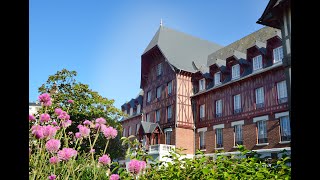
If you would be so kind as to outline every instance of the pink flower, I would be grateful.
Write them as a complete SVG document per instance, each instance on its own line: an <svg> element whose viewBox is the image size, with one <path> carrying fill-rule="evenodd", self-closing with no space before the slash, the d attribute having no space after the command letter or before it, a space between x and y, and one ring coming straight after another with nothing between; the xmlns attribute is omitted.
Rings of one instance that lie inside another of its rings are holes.
<svg viewBox="0 0 320 180"><path fill-rule="evenodd" d="M118 174L112 174L109 179L110 180L119 180L120 178Z"/></svg>
<svg viewBox="0 0 320 180"><path fill-rule="evenodd" d="M44 106L50 106L52 104L50 96L48 93L44 93L44 94L39 95L38 100L39 98L39 101L43 103Z"/></svg>
<svg viewBox="0 0 320 180"><path fill-rule="evenodd" d="M57 126L57 122L55 121L53 121L52 124L53 125Z"/></svg>
<svg viewBox="0 0 320 180"><path fill-rule="evenodd" d="M45 113L43 114L41 114L40 117L40 122L47 122L51 119L49 114Z"/></svg>
<svg viewBox="0 0 320 180"><path fill-rule="evenodd" d="M128 169L131 173L135 174L139 174L139 172L140 172L145 168L146 164L144 161L141 161L134 159L130 161L128 165L129 165Z"/></svg>
<svg viewBox="0 0 320 180"><path fill-rule="evenodd" d="M114 139L117 135L117 130L112 127L108 127L104 129L103 132L104 136L108 139Z"/></svg>
<svg viewBox="0 0 320 180"><path fill-rule="evenodd" d="M109 156L107 155L103 155L103 156L99 158L99 163L102 163L103 165L110 164L111 160Z"/></svg>
<svg viewBox="0 0 320 180"><path fill-rule="evenodd" d="M61 129L59 127L51 126L52 125L48 125L46 126L42 126L42 129L44 137L48 137L51 138L55 136L57 131L57 130Z"/></svg>
<svg viewBox="0 0 320 180"><path fill-rule="evenodd" d="M68 131L68 135L72 135L73 133L71 130L69 133Z"/></svg>
<svg viewBox="0 0 320 180"><path fill-rule="evenodd" d="M55 180L56 179L56 175L52 174L48 177L49 179L50 180Z"/></svg>
<svg viewBox="0 0 320 180"><path fill-rule="evenodd" d="M86 120L82 123L85 125L91 126L90 125L93 123L91 121L87 120Z"/></svg>
<svg viewBox="0 0 320 180"><path fill-rule="evenodd" d="M34 121L35 119L35 117L33 115L29 114L29 121Z"/></svg>
<svg viewBox="0 0 320 180"><path fill-rule="evenodd" d="M74 101L70 99L71 100L66 101L71 104L75 102Z"/></svg>
<svg viewBox="0 0 320 180"><path fill-rule="evenodd" d="M43 127L39 125L34 125L31 127L32 133L33 134L34 134L37 139L41 139L44 138L43 131Z"/></svg>
<svg viewBox="0 0 320 180"><path fill-rule="evenodd" d="M101 117L102 118L97 118L96 121L96 123L101 124L106 124L106 120L105 119Z"/></svg>
<svg viewBox="0 0 320 180"><path fill-rule="evenodd" d="M53 139L49 139L51 140L47 141L46 146L45 144L47 151L52 152L57 152L59 150L60 146L60 140Z"/></svg>
<svg viewBox="0 0 320 180"><path fill-rule="evenodd" d="M75 136L77 139L81 138L81 134L82 133L78 132L76 134L75 132Z"/></svg>
<svg viewBox="0 0 320 180"><path fill-rule="evenodd" d="M80 125L82 126L78 127L79 128L79 132L80 132L82 137L86 137L89 136L90 132L90 129L87 127Z"/></svg>
<svg viewBox="0 0 320 180"><path fill-rule="evenodd" d="M94 153L95 151L95 149L90 149L90 153Z"/></svg>
<svg viewBox="0 0 320 180"><path fill-rule="evenodd" d="M50 158L49 161L51 164L56 164L60 161L58 157L56 156L54 156Z"/></svg>
<svg viewBox="0 0 320 180"><path fill-rule="evenodd" d="M56 108L55 110L55 114L59 116L63 111L61 108Z"/></svg>
<svg viewBox="0 0 320 180"><path fill-rule="evenodd" d="M60 160L64 160L66 161L70 159L72 157L77 156L77 151L71 148L63 148L62 150L58 151L58 157Z"/></svg>
<svg viewBox="0 0 320 180"><path fill-rule="evenodd" d="M66 128L70 126L72 122L71 120L65 120L67 121L62 121L62 123L61 121L62 127Z"/></svg>
<svg viewBox="0 0 320 180"><path fill-rule="evenodd" d="M57 112L60 113L58 116L59 119L65 120L69 120L70 118L70 116L66 113L68 112L66 112L62 110Z"/></svg>

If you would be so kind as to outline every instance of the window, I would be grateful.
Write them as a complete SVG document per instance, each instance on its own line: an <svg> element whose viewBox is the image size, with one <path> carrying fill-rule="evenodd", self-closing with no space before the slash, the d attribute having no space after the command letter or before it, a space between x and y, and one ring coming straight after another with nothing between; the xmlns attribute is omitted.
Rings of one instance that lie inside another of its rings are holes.
<svg viewBox="0 0 320 180"><path fill-rule="evenodd" d="M162 63L159 63L157 66L157 76L163 75L162 74Z"/></svg>
<svg viewBox="0 0 320 180"><path fill-rule="evenodd" d="M265 143L267 143L268 142L267 135L266 121L264 120L260 120L262 121L257 121L257 125L258 137L258 144Z"/></svg>
<svg viewBox="0 0 320 180"><path fill-rule="evenodd" d="M282 81L277 83L277 88L278 102L279 104L284 103L288 101L287 94L287 90L286 81Z"/></svg>
<svg viewBox="0 0 320 180"><path fill-rule="evenodd" d="M123 137L127 136L126 135L126 128L123 128Z"/></svg>
<svg viewBox="0 0 320 180"><path fill-rule="evenodd" d="M199 134L199 138L200 144L199 142L200 146L200 150L206 149L205 142L205 131L200 131Z"/></svg>
<svg viewBox="0 0 320 180"><path fill-rule="evenodd" d="M150 122L150 113L147 113L146 116L146 122Z"/></svg>
<svg viewBox="0 0 320 180"><path fill-rule="evenodd" d="M169 97L172 93L172 81L171 81L167 83L168 91L168 92Z"/></svg>
<svg viewBox="0 0 320 180"><path fill-rule="evenodd" d="M273 53L274 63L282 62L283 56L283 48L281 45L280 47L273 49Z"/></svg>
<svg viewBox="0 0 320 180"><path fill-rule="evenodd" d="M221 76L221 72L218 72L214 74L214 84L217 85L221 84L221 79L220 81Z"/></svg>
<svg viewBox="0 0 320 180"><path fill-rule="evenodd" d="M141 109L141 105L139 103L137 106L137 114L139 114Z"/></svg>
<svg viewBox="0 0 320 180"><path fill-rule="evenodd" d="M130 111L130 116L132 116L133 112L133 108L131 106Z"/></svg>
<svg viewBox="0 0 320 180"><path fill-rule="evenodd" d="M171 140L172 128L169 128L164 130L165 134L165 144L170 145L171 144Z"/></svg>
<svg viewBox="0 0 320 180"><path fill-rule="evenodd" d="M139 132L140 124L136 124L136 136Z"/></svg>
<svg viewBox="0 0 320 180"><path fill-rule="evenodd" d="M233 65L232 68L232 79L236 79L240 77L240 68L239 64L235 64L237 65Z"/></svg>
<svg viewBox="0 0 320 180"><path fill-rule="evenodd" d="M205 104L201 104L203 105L200 105L200 121L204 119L203 118L205 117Z"/></svg>
<svg viewBox="0 0 320 180"><path fill-rule="evenodd" d="M241 112L241 101L240 94L236 94L238 95L235 95L233 99L234 99L234 114L237 114Z"/></svg>
<svg viewBox="0 0 320 180"><path fill-rule="evenodd" d="M172 105L171 105L167 107L167 121L170 122L172 117Z"/></svg>
<svg viewBox="0 0 320 180"><path fill-rule="evenodd" d="M258 70L262 68L262 57L263 56L259 55L255 57L254 56L252 63L253 61L253 71L254 71Z"/></svg>
<svg viewBox="0 0 320 180"><path fill-rule="evenodd" d="M256 107L257 109L265 107L264 106L264 91L263 87L259 87L261 88L257 88L255 91L256 101Z"/></svg>
<svg viewBox="0 0 320 180"><path fill-rule="evenodd" d="M215 133L216 137L216 148L222 148L223 146L223 129L221 128L217 128L216 130L215 128L216 135Z"/></svg>
<svg viewBox="0 0 320 180"><path fill-rule="evenodd" d="M216 106L216 117L222 117L222 100L220 100L222 99L218 100L215 102Z"/></svg>
<svg viewBox="0 0 320 180"><path fill-rule="evenodd" d="M242 126L240 123L239 125L235 125L234 128L235 145L235 146L238 145L243 145L243 141L242 130Z"/></svg>
<svg viewBox="0 0 320 180"><path fill-rule="evenodd" d="M291 141L291 134L290 123L289 116L283 116L281 117L280 118L280 129L281 137L281 141Z"/></svg>
<svg viewBox="0 0 320 180"><path fill-rule="evenodd" d="M160 109L156 110L156 122L159 123L160 121Z"/></svg>
<svg viewBox="0 0 320 180"><path fill-rule="evenodd" d="M131 126L129 126L128 136L132 135L131 132Z"/></svg>
<svg viewBox="0 0 320 180"><path fill-rule="evenodd" d="M157 86L156 93L156 98L159 99L160 99L161 95L161 86L159 86L158 88Z"/></svg>
<svg viewBox="0 0 320 180"><path fill-rule="evenodd" d="M151 94L152 96L151 91L151 90L147 92L147 102L149 103L151 100Z"/></svg>
<svg viewBox="0 0 320 180"><path fill-rule="evenodd" d="M199 91L201 91L205 90L205 79L204 78L200 80L199 81Z"/></svg>

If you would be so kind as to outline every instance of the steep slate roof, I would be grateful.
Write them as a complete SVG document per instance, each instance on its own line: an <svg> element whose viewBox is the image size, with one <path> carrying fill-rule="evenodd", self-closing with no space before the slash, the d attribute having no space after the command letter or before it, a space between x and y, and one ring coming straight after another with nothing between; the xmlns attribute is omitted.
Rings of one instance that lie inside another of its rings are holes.
<svg viewBox="0 0 320 180"><path fill-rule="evenodd" d="M266 43L266 40L276 35L278 35L281 39L281 31L277 29L270 27L264 27L260 29L228 45L214 52L208 56L207 66L209 66L215 63L217 59L224 60L229 57L233 55L235 53L234 50L241 52L246 54L247 49L255 45L262 45L262 43Z"/></svg>
<svg viewBox="0 0 320 180"><path fill-rule="evenodd" d="M160 26L158 30L147 47L144 51L142 55L146 53L151 49L156 46L158 47L169 63L175 67L175 68L193 73L197 71L192 67L192 61L196 61L200 64L207 64L207 56L211 53L223 47L223 46L204 40L195 37L163 26Z"/></svg>
<svg viewBox="0 0 320 180"><path fill-rule="evenodd" d="M153 131L157 128L155 127L159 127L159 128L161 132L161 129L158 123L147 122L145 121L141 121L141 125L144 131L144 133L153 133Z"/></svg>

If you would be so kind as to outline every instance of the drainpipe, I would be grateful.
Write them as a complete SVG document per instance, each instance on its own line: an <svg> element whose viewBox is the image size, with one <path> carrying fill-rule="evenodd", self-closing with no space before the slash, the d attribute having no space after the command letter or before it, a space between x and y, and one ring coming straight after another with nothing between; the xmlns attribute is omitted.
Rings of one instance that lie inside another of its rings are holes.
<svg viewBox="0 0 320 180"><path fill-rule="evenodd" d="M194 155L195 157L196 149L196 111L195 113L196 108L194 107L196 107L195 100L193 99L191 99L191 103L193 116L193 123L194 121L193 128L193 132L194 130L193 134L193 138L194 142L193 140L194 144L193 142L194 151Z"/></svg>

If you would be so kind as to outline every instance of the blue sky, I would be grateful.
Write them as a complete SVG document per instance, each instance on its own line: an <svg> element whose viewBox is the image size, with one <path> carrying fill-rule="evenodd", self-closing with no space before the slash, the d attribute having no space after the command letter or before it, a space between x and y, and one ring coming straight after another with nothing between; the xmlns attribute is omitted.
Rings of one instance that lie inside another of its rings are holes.
<svg viewBox="0 0 320 180"><path fill-rule="evenodd" d="M104 97L115 100L115 106L120 108L123 103L137 96L140 90L140 61L141 55L156 32L162 18L164 26L225 46L263 27L256 22L263 12L269 0L225 0L221 1L215 0L190 0L186 1L176 0L149 1L145 0L96 0L92 1L66 0L29 0L29 102L35 102L39 94L38 89L49 77L64 68L77 71L77 81L88 84L90 89L97 92Z"/></svg>

